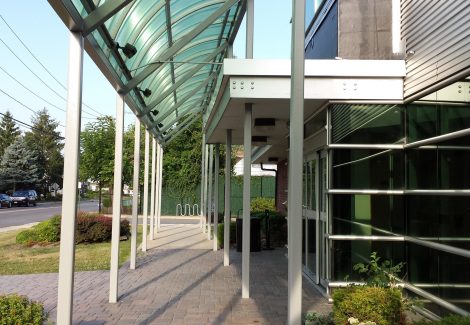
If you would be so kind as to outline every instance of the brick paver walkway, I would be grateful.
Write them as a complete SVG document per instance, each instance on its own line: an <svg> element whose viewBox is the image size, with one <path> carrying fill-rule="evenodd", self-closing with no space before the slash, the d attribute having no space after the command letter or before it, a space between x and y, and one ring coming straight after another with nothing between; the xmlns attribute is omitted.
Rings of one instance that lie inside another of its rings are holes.
<svg viewBox="0 0 470 325"><path fill-rule="evenodd" d="M115 304L108 304L109 273L106 271L76 272L75 279L74 312L73 316L74 324L90 325L95 324L248 324L284 324L287 312L287 260L283 249L251 253L251 299L241 300L241 254L231 250L231 266L223 267L223 251L214 252L208 249L154 248L138 259L138 269L131 271L126 263L119 271L119 302ZM27 295L31 298L43 302L50 313L50 319L55 320L57 292L57 274L36 274L34 275L0 276L0 293L9 293L14 292ZM303 300L303 311L312 310L322 313L330 312L331 307L319 293L304 281ZM193 232L195 226L174 225L179 227L181 235ZM163 228L158 236L164 236Z"/></svg>

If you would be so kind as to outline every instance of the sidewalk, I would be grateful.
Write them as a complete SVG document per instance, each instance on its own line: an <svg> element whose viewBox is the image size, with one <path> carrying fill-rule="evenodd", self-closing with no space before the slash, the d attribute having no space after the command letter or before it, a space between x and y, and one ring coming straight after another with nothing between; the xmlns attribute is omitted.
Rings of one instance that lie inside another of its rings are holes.
<svg viewBox="0 0 470 325"><path fill-rule="evenodd" d="M150 243L150 248L155 246L137 260L137 270L130 271L127 263L119 270L119 302L115 304L108 304L109 271L78 272L75 276L74 324L210 324L284 324L287 316L287 262L284 249L252 253L251 264L251 299L241 300L241 254L231 250L231 266L223 267L223 251L214 252L207 248L198 248L197 244L212 247L205 234L201 234L198 225L163 225L158 234L158 239ZM18 292L45 303L51 320L55 320L57 292L57 274L38 274L36 275L0 276L0 293ZM322 313L330 312L332 306L304 280L303 311L313 310Z"/></svg>

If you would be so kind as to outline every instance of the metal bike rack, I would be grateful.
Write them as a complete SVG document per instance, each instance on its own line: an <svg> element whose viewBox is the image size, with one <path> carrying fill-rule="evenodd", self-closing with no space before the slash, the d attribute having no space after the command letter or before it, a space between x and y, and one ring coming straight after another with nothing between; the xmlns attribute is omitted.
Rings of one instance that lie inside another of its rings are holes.
<svg viewBox="0 0 470 325"><path fill-rule="evenodd" d="M194 204L193 207L193 215L199 215L199 208L198 204Z"/></svg>
<svg viewBox="0 0 470 325"><path fill-rule="evenodd" d="M177 204L176 209L176 216L181 216L183 212L183 209L181 204ZM178 211L180 211L180 212L178 215Z"/></svg>
<svg viewBox="0 0 470 325"><path fill-rule="evenodd" d="M185 204L184 207L184 214L185 216L189 216L193 215L191 213L191 205L189 204Z"/></svg>

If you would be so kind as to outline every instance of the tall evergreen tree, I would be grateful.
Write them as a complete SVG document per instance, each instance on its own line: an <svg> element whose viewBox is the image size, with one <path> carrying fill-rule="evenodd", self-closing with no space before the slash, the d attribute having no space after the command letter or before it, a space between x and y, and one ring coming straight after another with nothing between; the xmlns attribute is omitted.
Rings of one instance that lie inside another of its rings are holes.
<svg viewBox="0 0 470 325"><path fill-rule="evenodd" d="M3 156L5 149L13 143L21 134L21 132L15 122L11 113L8 110L2 117L0 124L0 158Z"/></svg>
<svg viewBox="0 0 470 325"><path fill-rule="evenodd" d="M40 179L40 174L37 161L37 157L34 152L27 147L22 137L18 137L15 142L8 147L5 151L0 166L0 177L1 181L6 187L10 188L14 191L18 188L35 187Z"/></svg>
<svg viewBox="0 0 470 325"><path fill-rule="evenodd" d="M38 158L38 166L41 176L41 184L44 191L50 184L55 183L62 184L63 166L63 158L61 151L63 148L63 143L61 139L60 134L57 130L59 123L50 116L46 108L37 112L35 116L33 116L32 121L33 127L30 132L26 132L25 137L25 141L28 148L35 150Z"/></svg>

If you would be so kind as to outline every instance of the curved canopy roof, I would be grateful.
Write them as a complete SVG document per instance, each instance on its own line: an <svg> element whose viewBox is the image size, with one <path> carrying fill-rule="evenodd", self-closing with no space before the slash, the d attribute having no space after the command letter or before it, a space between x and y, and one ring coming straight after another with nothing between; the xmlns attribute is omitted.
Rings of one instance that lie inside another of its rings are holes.
<svg viewBox="0 0 470 325"><path fill-rule="evenodd" d="M125 97L127 104L153 134L163 143L170 141L172 137L195 121L200 114L208 109L217 87L223 59L227 56L229 46L233 41L244 14L245 8L245 0L48 0L51 5L70 30L81 32L85 38L85 49L116 90Z"/></svg>

